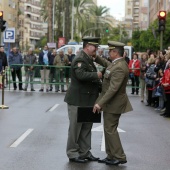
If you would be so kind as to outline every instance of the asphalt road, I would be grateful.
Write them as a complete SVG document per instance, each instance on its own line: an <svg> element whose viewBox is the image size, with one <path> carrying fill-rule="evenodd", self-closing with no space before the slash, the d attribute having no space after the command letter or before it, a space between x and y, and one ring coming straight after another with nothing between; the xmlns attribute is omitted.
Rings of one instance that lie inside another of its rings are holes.
<svg viewBox="0 0 170 170"><path fill-rule="evenodd" d="M67 107L63 100L65 94L63 93L20 92L12 90L5 92L5 105L9 106L9 109L5 110L0 110L0 170L81 170L159 170L170 170L170 153L169 149L170 145L170 119L161 117L153 108L147 107L140 101L140 96L134 96L128 95L133 106L134 110L135 111L122 115L119 128L121 140L127 157L127 164L116 166L109 166L104 164L100 164L96 162L89 162L85 164L70 163L66 155L66 146L68 126ZM104 159L106 155L103 149L103 140L102 124L93 124L92 141L92 151L93 155Z"/></svg>

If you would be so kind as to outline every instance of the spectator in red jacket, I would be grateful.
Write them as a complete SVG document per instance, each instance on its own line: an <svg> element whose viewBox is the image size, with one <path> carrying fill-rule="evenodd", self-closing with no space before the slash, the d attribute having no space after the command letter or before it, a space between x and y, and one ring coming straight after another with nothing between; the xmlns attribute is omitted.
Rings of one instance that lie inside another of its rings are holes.
<svg viewBox="0 0 170 170"><path fill-rule="evenodd" d="M130 94L134 94L136 91L137 96L138 95L139 89L139 84L140 68L140 61L138 59L138 54L136 53L134 53L132 57L134 59L130 60L129 64L130 78L132 82L132 93Z"/></svg>
<svg viewBox="0 0 170 170"><path fill-rule="evenodd" d="M166 117L170 117L170 62L168 62L167 67L167 68L164 73L163 77L161 81L161 83L164 88L164 89L166 96L166 108L165 113L161 114L162 116Z"/></svg>

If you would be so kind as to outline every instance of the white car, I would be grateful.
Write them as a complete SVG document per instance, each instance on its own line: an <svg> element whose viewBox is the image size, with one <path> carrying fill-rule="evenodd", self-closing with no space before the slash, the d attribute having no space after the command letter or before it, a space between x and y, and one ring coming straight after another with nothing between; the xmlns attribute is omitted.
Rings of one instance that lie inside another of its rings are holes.
<svg viewBox="0 0 170 170"><path fill-rule="evenodd" d="M62 50L64 51L64 54L67 54L68 48L72 48L73 52L73 54L75 54L79 51L83 49L83 45L65 45L63 46L58 49L57 50L58 53L61 49ZM132 58L133 50L134 50L132 46L124 46L125 51L126 51L129 58L130 60ZM100 45L99 48L101 48L105 51L103 53L105 57L106 55L107 59L109 54L108 53L108 48L107 50L108 46L109 45Z"/></svg>

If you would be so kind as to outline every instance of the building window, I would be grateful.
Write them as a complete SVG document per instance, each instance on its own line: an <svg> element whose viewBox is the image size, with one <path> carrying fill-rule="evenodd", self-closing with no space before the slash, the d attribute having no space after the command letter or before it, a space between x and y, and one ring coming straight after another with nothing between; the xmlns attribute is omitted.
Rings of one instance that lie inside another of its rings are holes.
<svg viewBox="0 0 170 170"><path fill-rule="evenodd" d="M128 9L128 15L132 14L131 13L131 9Z"/></svg>

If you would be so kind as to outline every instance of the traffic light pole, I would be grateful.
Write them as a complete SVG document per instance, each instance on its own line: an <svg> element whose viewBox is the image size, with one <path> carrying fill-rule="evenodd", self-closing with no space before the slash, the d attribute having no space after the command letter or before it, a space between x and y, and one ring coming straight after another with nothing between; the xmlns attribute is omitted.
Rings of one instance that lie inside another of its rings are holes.
<svg viewBox="0 0 170 170"><path fill-rule="evenodd" d="M160 51L164 50L163 49L163 31L160 31Z"/></svg>
<svg viewBox="0 0 170 170"><path fill-rule="evenodd" d="M1 43L2 39L2 35L1 37L2 33L0 28L0 45L2 45L2 41Z"/></svg>

